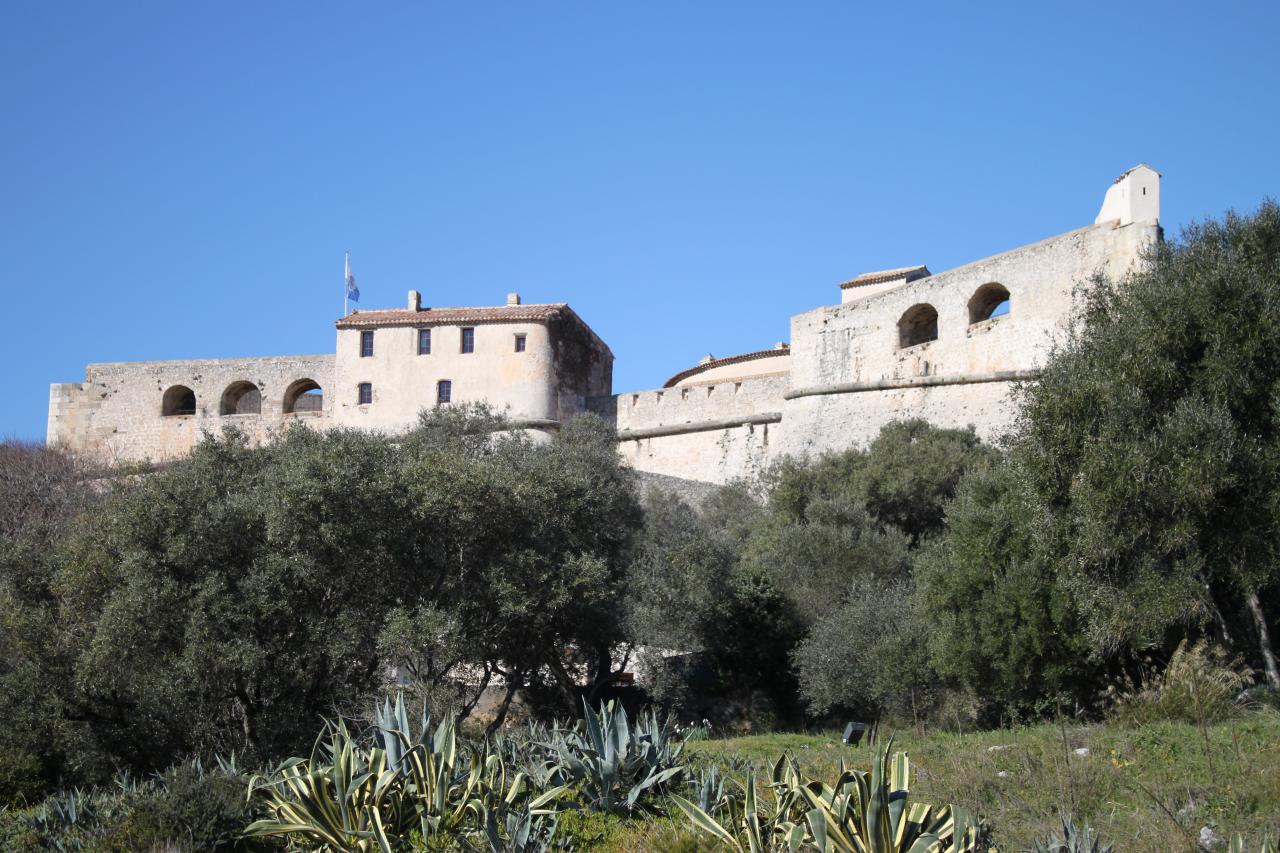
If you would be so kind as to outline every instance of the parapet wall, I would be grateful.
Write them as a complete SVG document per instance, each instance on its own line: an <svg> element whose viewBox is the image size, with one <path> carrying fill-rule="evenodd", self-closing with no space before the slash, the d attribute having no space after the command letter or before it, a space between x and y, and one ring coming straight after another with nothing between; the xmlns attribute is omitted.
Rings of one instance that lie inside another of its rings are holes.
<svg viewBox="0 0 1280 853"><path fill-rule="evenodd" d="M731 381L696 384L623 394L613 398L620 453L636 470L719 484L753 475L769 462L771 449L778 443L784 398L789 386L787 376L768 376Z"/></svg>
<svg viewBox="0 0 1280 853"><path fill-rule="evenodd" d="M327 392L333 381L333 355L89 364L84 383L55 384L51 387L47 442L52 446L63 446L105 462L142 461L160 462L189 455L203 432L220 433L224 427L236 426L255 444L295 422L316 425L327 422L330 404L327 394L319 411L284 412L286 394L308 380ZM224 394L239 383L250 383L260 396L259 413L222 415ZM195 393L195 413L164 416L162 408L166 390L182 385Z"/></svg>

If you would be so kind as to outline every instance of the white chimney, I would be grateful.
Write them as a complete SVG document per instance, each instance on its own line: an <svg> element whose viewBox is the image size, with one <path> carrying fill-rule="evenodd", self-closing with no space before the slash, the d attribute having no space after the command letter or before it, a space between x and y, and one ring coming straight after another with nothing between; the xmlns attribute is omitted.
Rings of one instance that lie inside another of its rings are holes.
<svg viewBox="0 0 1280 853"><path fill-rule="evenodd" d="M407 308L411 311L417 311L421 310L421 295L419 291L413 290L408 290Z"/></svg>
<svg viewBox="0 0 1280 853"><path fill-rule="evenodd" d="M517 306L521 304L521 296L517 293L507 293L507 300L506 304L509 306Z"/></svg>

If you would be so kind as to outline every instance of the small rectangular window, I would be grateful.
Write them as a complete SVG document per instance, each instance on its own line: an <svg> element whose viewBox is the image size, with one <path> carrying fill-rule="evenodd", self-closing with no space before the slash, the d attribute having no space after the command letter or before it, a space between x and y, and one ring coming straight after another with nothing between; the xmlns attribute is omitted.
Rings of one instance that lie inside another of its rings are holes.
<svg viewBox="0 0 1280 853"><path fill-rule="evenodd" d="M431 350L431 329L420 329L418 335L418 354L423 355L430 354Z"/></svg>
<svg viewBox="0 0 1280 853"><path fill-rule="evenodd" d="M451 380L442 380L438 382L437 393L437 404L451 403Z"/></svg>
<svg viewBox="0 0 1280 853"><path fill-rule="evenodd" d="M470 353L474 352L474 328L463 328L461 331L461 353Z"/></svg>
<svg viewBox="0 0 1280 853"><path fill-rule="evenodd" d="M373 347L374 339L374 332L370 330L361 331L360 340L360 357L372 357L374 353Z"/></svg>
<svg viewBox="0 0 1280 853"><path fill-rule="evenodd" d="M515 352L524 352L526 349L526 334L515 334Z"/></svg>
<svg viewBox="0 0 1280 853"><path fill-rule="evenodd" d="M368 405L372 403L372 384L367 382L358 384L358 401L360 405Z"/></svg>

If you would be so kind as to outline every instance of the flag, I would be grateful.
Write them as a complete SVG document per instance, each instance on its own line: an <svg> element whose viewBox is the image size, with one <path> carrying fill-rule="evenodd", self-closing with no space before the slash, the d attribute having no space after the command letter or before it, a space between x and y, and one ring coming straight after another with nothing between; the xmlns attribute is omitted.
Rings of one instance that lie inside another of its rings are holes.
<svg viewBox="0 0 1280 853"><path fill-rule="evenodd" d="M359 301L360 292L356 284L355 278L349 266L349 256L344 261L345 277L346 298L352 301Z"/></svg>

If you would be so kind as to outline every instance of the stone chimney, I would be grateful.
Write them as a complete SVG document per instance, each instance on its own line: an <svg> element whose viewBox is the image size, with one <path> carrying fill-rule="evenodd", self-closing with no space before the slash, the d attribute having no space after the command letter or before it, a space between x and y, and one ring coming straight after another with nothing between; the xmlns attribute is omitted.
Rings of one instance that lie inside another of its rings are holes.
<svg viewBox="0 0 1280 853"><path fill-rule="evenodd" d="M703 357L699 360L699 365L705 365L710 363L715 360L715 356L712 354L708 354Z"/></svg>
<svg viewBox="0 0 1280 853"><path fill-rule="evenodd" d="M517 306L521 304L521 296L517 293L508 293L506 303L509 306Z"/></svg>
<svg viewBox="0 0 1280 853"><path fill-rule="evenodd" d="M411 311L421 311L421 295L419 291L413 290L408 290L407 309Z"/></svg>

